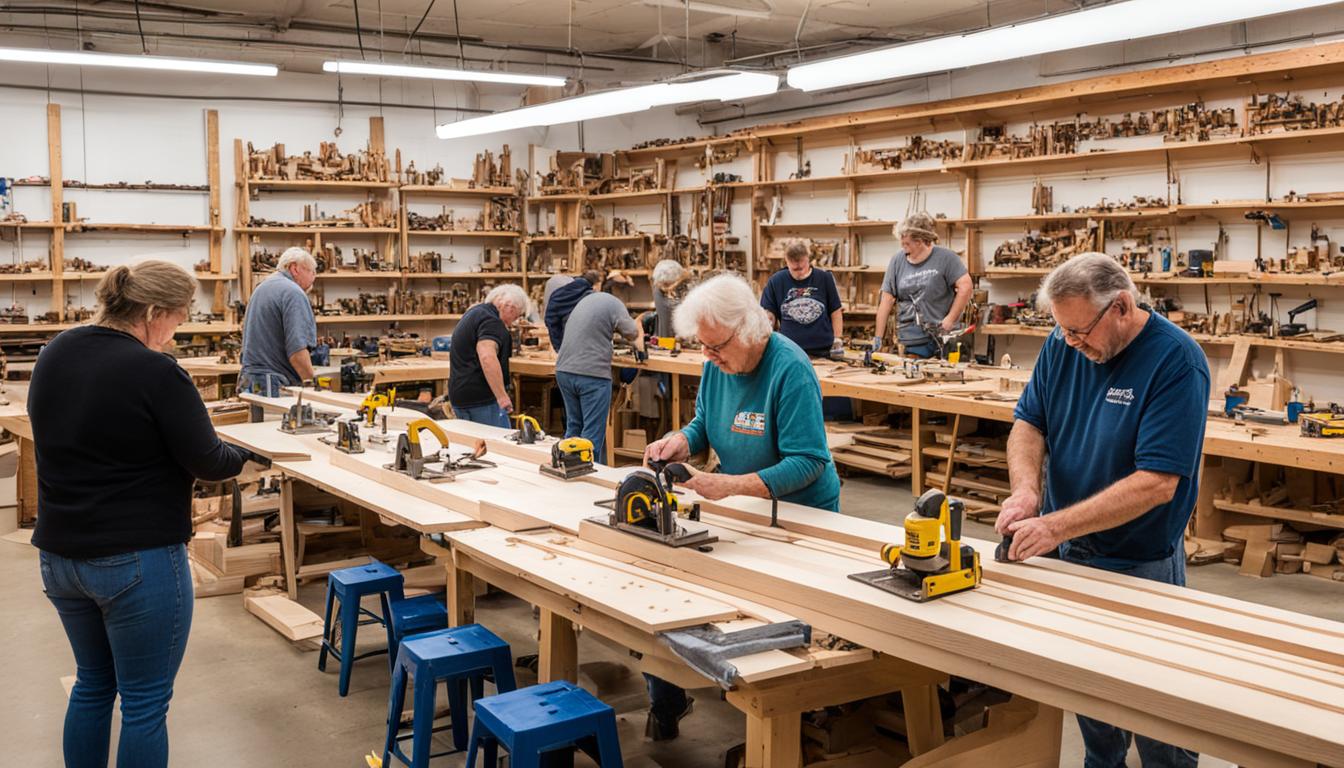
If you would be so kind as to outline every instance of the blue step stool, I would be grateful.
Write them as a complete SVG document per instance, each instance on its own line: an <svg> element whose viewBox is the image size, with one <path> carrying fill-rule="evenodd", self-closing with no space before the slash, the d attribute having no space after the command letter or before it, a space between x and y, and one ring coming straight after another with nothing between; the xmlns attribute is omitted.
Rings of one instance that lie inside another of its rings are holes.
<svg viewBox="0 0 1344 768"><path fill-rule="evenodd" d="M356 660L384 653L396 647L391 617L390 603L404 601L403 576L392 567L375 560L366 565L332 571L328 577L325 605L323 639L318 661L318 670L325 671L328 652L337 654L340 664L338 691L341 697L347 696L352 666ZM361 614L370 618L365 624L378 623L384 626L387 636L387 647L355 656L355 642ZM334 600L339 597L340 601L341 646L339 650L331 645ZM378 615L361 607L361 598L372 593L380 596L382 614Z"/></svg>
<svg viewBox="0 0 1344 768"><path fill-rule="evenodd" d="M481 699L474 704L475 720L466 768L475 768L478 749L484 748L486 765L492 768L498 764L498 746L503 745L510 755L510 768L540 768L544 754L554 750L580 748L604 768L623 768L613 709L582 689L566 681L557 681Z"/></svg>
<svg viewBox="0 0 1344 768"><path fill-rule="evenodd" d="M485 674L491 674L498 692L507 694L516 688L509 644L477 623L462 626L409 636L400 643L390 691L388 727L382 758L383 766L391 766L391 755L413 768L424 768L432 756L429 752L430 740L434 727L435 699L438 683L443 680L448 693L454 748L453 752L462 751L467 745L467 688L469 684L472 701L482 698ZM413 709L412 755L409 759L399 748L398 723L404 707L408 675L414 678Z"/></svg>
<svg viewBox="0 0 1344 768"><path fill-rule="evenodd" d="M434 595L422 595L416 597L391 601L390 608L393 640L398 645L409 636L447 628L447 608Z"/></svg>

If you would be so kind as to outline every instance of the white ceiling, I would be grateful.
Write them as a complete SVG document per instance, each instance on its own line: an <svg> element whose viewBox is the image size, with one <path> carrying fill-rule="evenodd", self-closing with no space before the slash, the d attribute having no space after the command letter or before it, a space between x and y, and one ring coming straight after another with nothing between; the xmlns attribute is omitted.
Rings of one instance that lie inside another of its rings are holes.
<svg viewBox="0 0 1344 768"><path fill-rule="evenodd" d="M653 60L667 66L715 66L734 58L753 57L745 65L778 68L802 57L815 59L849 49L947 33L1073 9L1081 3L1068 0L693 0L692 7L711 6L722 11L686 10L679 0L436 0L406 57L407 35L430 5L430 0L357 0L364 57L446 64L458 56L455 4L469 66L514 67L547 60L549 67L578 67L578 51L591 71L621 74L627 65ZM142 0L139 13L150 53L197 55L271 61L291 70L317 71L323 58L360 56L355 17L356 0ZM141 48L133 1L121 0L18 0L0 4L0 30L41 38L53 47L73 47L77 33L84 46L111 52L138 52ZM726 11L743 9L741 17Z"/></svg>

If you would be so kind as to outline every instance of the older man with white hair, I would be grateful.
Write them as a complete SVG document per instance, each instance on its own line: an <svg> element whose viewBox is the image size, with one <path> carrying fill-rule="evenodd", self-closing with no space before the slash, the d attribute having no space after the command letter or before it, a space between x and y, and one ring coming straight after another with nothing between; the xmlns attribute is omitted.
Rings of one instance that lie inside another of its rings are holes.
<svg viewBox="0 0 1344 768"><path fill-rule="evenodd" d="M315 378L310 350L317 345L317 329L312 307L306 295L316 279L316 263L313 256L302 247L291 247L281 255L275 272L256 287L249 300L244 320L241 359L240 384L243 390L272 397L280 395L281 387L298 384Z"/></svg>
<svg viewBox="0 0 1344 768"><path fill-rule="evenodd" d="M776 498L833 511L839 510L839 480L825 437L819 381L806 354L794 342L772 330L772 322L745 280L734 275L719 275L691 290L673 316L677 336L699 339L706 359L693 420L681 430L647 446L645 460L680 461L711 446L720 458L721 473L699 474L684 485L712 500L734 495Z"/></svg>
<svg viewBox="0 0 1344 768"><path fill-rule="evenodd" d="M529 300L522 288L515 284L503 284L493 288L482 302L468 309L453 330L450 354L449 398L455 417L469 421L507 428L513 404L507 390L509 378L508 362L512 352L512 339L509 327L528 312Z"/></svg>
<svg viewBox="0 0 1344 768"><path fill-rule="evenodd" d="M1138 293L1128 273L1111 256L1092 252L1071 258L1044 278L1039 301L1052 312L1056 325L1037 358L1030 382L1019 401L1007 447L1011 494L1003 503L995 529L1013 539L1007 555L1014 561L1049 554L1080 564L1177 585L1185 584L1184 532L1198 496L1198 477L1210 386L1208 363L1200 347L1185 331L1138 303ZM1122 768L1132 733L1079 715L1088 768ZM1144 766L1194 768L1199 758L1192 752L1138 735L1136 744Z"/></svg>

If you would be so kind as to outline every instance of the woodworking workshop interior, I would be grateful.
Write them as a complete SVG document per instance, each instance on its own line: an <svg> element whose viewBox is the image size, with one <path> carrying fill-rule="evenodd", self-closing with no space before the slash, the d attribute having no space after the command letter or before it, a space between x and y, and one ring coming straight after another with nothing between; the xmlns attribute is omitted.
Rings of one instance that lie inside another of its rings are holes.
<svg viewBox="0 0 1344 768"><path fill-rule="evenodd" d="M1344 768L1344 0L0 0L0 691L0 763L41 768L542 768Z"/></svg>

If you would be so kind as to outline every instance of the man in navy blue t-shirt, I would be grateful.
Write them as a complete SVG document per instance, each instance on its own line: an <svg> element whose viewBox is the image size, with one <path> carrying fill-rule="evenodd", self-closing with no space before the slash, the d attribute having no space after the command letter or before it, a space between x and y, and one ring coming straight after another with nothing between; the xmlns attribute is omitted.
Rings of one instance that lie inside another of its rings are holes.
<svg viewBox="0 0 1344 768"><path fill-rule="evenodd" d="M786 267L773 274L767 282L761 298L761 306L771 314L780 332L812 356L826 356L835 349L843 348L843 313L841 301L833 275L827 271L813 268L810 262L810 249L806 243L794 242L785 252Z"/></svg>
<svg viewBox="0 0 1344 768"><path fill-rule="evenodd" d="M1068 561L1178 585L1185 585L1183 534L1194 506L1210 387L1207 359L1198 344L1183 330L1137 303L1138 294L1127 272L1108 255L1080 254L1053 271L1043 282L1039 295L1051 308L1057 327L1045 342L1017 408L1008 446L1011 494L1004 502L995 529L1014 538L1008 557L1016 561L1053 553ZM1079 715L1089 766L1123 766L1131 733ZM1191 752L1138 735L1137 744L1144 766L1195 767L1198 757Z"/></svg>

